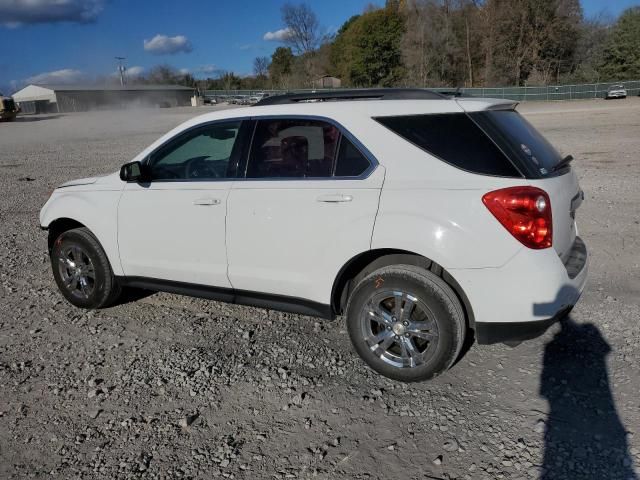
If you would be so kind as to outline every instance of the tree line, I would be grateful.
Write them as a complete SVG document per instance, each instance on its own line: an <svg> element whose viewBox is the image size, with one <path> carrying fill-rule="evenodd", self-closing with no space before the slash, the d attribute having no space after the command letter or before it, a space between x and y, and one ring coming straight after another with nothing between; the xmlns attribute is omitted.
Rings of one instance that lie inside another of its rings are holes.
<svg viewBox="0 0 640 480"><path fill-rule="evenodd" d="M316 14L308 4L287 4L282 7L282 20L288 35L270 57L258 57L254 60L252 76L241 77L232 72L221 71L214 77L201 80L175 74L171 80L204 89L288 89L313 87L315 80L324 75L339 77L346 87L458 87L513 86L603 82L640 79L640 7L631 7L614 20L606 17L585 18L579 0L387 0L383 7L369 6L361 14L350 17L333 35L324 32ZM165 81L155 67L147 81Z"/></svg>

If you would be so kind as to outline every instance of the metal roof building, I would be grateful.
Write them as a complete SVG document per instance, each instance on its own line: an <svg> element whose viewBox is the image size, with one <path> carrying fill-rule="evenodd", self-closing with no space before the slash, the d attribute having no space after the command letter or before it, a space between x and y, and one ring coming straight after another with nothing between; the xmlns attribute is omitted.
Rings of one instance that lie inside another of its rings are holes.
<svg viewBox="0 0 640 480"><path fill-rule="evenodd" d="M129 108L136 107L167 107L186 106L190 105L190 99L194 92L193 88L174 85L74 85L65 84L60 85L31 84L11 95L25 113L72 112L99 109Z"/></svg>

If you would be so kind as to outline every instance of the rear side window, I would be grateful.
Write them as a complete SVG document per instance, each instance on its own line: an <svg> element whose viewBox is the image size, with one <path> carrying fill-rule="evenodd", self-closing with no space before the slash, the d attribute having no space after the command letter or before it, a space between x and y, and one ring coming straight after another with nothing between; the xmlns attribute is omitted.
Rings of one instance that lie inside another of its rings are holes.
<svg viewBox="0 0 640 480"><path fill-rule="evenodd" d="M454 166L470 172L488 175L510 177L518 177L522 176L500 150L475 122L464 113L454 113L452 114L438 114L380 117L376 120L403 138L433 155Z"/></svg>

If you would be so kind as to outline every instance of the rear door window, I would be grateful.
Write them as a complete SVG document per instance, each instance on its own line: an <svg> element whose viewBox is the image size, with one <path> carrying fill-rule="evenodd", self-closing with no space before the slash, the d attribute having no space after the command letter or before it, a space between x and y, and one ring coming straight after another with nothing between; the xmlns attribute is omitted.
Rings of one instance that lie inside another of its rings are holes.
<svg viewBox="0 0 640 480"><path fill-rule="evenodd" d="M429 153L454 166L473 173L496 176L511 177L523 177L512 163L496 145L471 118L464 113L454 113L450 114L431 114L385 117L378 117L376 120L403 138Z"/></svg>
<svg viewBox="0 0 640 480"><path fill-rule="evenodd" d="M537 178L544 177L554 174L554 168L562 159L560 153L523 117L518 112L511 110L472 112L468 115L481 126L485 131L507 154L525 174L529 178Z"/></svg>
<svg viewBox="0 0 640 480"><path fill-rule="evenodd" d="M316 178L331 177L340 133L336 127L325 122L313 120L283 119L259 120L256 127L247 170L246 178Z"/></svg>
<svg viewBox="0 0 640 480"><path fill-rule="evenodd" d="M335 177L356 177L362 175L370 166L369 160L360 152L346 136L342 136L339 149L335 172Z"/></svg>
<svg viewBox="0 0 640 480"><path fill-rule="evenodd" d="M338 127L328 122L309 119L279 119L258 120L252 142L246 173L246 178L344 178L359 177L371 167L370 161Z"/></svg>

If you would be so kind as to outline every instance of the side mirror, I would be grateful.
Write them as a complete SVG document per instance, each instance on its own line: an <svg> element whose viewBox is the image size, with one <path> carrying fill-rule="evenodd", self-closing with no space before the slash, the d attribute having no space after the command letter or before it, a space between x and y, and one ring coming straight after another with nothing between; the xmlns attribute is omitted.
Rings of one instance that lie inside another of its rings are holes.
<svg viewBox="0 0 640 480"><path fill-rule="evenodd" d="M142 163L138 161L134 161L126 164L121 167L120 172L120 177L122 181L129 182L141 182L147 180L145 174L144 176L145 169Z"/></svg>

